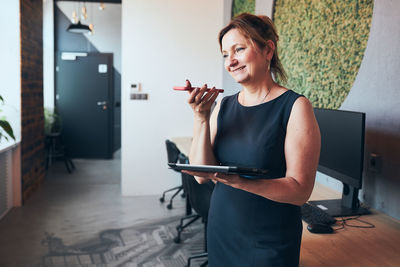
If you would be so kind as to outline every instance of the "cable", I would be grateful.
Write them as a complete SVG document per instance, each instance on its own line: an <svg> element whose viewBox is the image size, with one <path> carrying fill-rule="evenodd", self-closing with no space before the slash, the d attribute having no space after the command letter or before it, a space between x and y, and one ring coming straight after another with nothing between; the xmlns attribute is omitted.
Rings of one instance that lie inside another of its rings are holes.
<svg viewBox="0 0 400 267"><path fill-rule="evenodd" d="M357 228L375 228L375 225L366 221L359 219L360 217L360 215L355 217L345 218L341 217L341 220L336 221L339 223L341 223L341 227L334 229L336 230L340 230L344 228L345 228L345 226ZM354 220L362 223L366 225L356 225L347 223L348 221L352 221L350 220Z"/></svg>

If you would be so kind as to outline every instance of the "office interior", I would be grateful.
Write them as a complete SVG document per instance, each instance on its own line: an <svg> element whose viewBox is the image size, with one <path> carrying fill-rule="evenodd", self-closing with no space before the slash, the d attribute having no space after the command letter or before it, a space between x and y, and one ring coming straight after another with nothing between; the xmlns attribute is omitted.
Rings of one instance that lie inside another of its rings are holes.
<svg viewBox="0 0 400 267"><path fill-rule="evenodd" d="M27 266L23 256L13 252L19 246L24 253L40 242L42 233L27 234L14 240L6 227L12 227L14 232L35 223L45 224L34 214L47 215L46 205L36 207L35 200L44 203L56 195L60 197L54 209L60 209L65 205L82 212L75 198L86 190L89 183L94 188L109 184L111 192L97 191L106 198L116 198L107 204L104 213L98 212L98 219L106 221L106 228L130 226L136 219L175 216L184 213L185 202L177 197L173 210L168 210L157 200L163 191L180 183L182 178L167 167L166 139L192 135L193 118L184 93L172 91L172 86L181 85L189 78L195 86L205 83L224 89L226 95L234 94L240 89L224 71L216 36L218 32L230 19L232 0L180 1L134 0L104 1L105 7L102 19L98 17L94 35L74 37L70 44L64 43L62 35L57 35L57 23L65 25L75 2L44 0L21 0L3 2L4 38L0 45L5 64L1 65L3 86L0 91L6 106L2 109L14 130L16 140L0 141L2 168L9 180L0 219L0 229L10 244L2 245L0 266ZM399 266L400 257L385 251L396 251L395 245L399 240L400 211L399 202L400 119L399 90L400 78L397 74L400 64L398 47L400 42L399 18L400 3L393 1L376 1L371 1L373 8L368 40L361 63L348 93L338 109L362 112L366 114L363 179L358 198L373 211L375 228L358 230L347 228L347 231L358 231L354 239L375 246L357 251L358 242L349 240L336 259L349 257L343 250L352 249L356 259L369 258L379 251L387 260L380 266ZM114 88L120 88L113 97L114 102L120 102L120 121L115 117L112 159L95 161L75 160L77 170L92 167L92 172L80 174L69 181L62 162L55 162L53 172L49 175L46 167L43 108L54 108L56 96L56 54L65 48L69 52L112 53L114 60L112 69ZM88 225L76 225L67 218L54 218L44 227L56 233L72 225L76 231L63 239L68 244L101 230L102 225L92 228ZM317 183L328 196L340 196L343 184L320 172L316 176ZM301 253L311 257L313 248L330 244L330 237L308 234L305 229L304 234L312 245ZM255 0L255 13L273 16L275 0ZM302 256L300 266L331 266L323 256L327 252L323 252L319 264ZM92 193L81 200L91 204L102 199ZM382 228L389 241L382 243L379 234L370 234ZM80 185L80 181L91 175L87 173L98 173L88 182ZM97 7L100 2L85 1L88 7ZM43 249L39 249L34 256L40 259ZM5 255L12 255L16 258L7 262ZM112 28L102 35L102 26ZM17 215L17 221L8 222L9 218ZM78 194L68 196L67 188ZM145 95L146 99L131 97L137 95ZM324 197L324 193L316 192L317 197ZM94 14L94 8L89 9L89 16ZM379 262L371 262L372 266L378 266ZM94 208L89 205L83 205L89 210ZM106 219L108 211L112 219ZM48 185L53 178L53 187ZM86 198L93 195L92 201Z"/></svg>

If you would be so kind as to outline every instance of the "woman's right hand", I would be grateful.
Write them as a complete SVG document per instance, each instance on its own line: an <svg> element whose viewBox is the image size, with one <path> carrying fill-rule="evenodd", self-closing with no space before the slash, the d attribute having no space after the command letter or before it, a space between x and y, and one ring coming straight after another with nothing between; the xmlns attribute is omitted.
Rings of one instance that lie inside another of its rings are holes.
<svg viewBox="0 0 400 267"><path fill-rule="evenodd" d="M214 87L207 92L207 85L205 84L200 88L196 88L190 92L190 96L189 97L188 102L194 112L195 119L202 121L208 121L210 117L211 112L211 108L219 94L218 90ZM190 81L186 79L186 87L192 88Z"/></svg>

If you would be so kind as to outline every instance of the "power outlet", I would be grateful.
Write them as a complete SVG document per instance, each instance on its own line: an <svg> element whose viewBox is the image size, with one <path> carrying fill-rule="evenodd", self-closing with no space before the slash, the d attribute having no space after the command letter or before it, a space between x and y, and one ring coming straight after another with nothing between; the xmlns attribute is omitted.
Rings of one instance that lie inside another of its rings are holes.
<svg viewBox="0 0 400 267"><path fill-rule="evenodd" d="M377 173L381 171L381 156L375 153L371 153L369 154L368 163L368 169L370 172L374 172Z"/></svg>

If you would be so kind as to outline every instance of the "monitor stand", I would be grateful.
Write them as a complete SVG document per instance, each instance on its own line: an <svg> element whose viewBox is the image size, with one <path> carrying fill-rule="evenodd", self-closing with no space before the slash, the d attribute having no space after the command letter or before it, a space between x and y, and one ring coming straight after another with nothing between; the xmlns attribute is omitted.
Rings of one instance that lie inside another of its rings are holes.
<svg viewBox="0 0 400 267"><path fill-rule="evenodd" d="M333 199L331 200L309 201L309 203L320 208L333 217L350 216L359 215L370 214L369 210L363 207L359 207L354 209L352 208L346 207L341 205L342 201L341 199Z"/></svg>
<svg viewBox="0 0 400 267"><path fill-rule="evenodd" d="M318 207L333 217L349 216L369 214L371 212L367 208L361 207L358 198L358 189L354 187L347 184L343 184L342 199L321 200L317 201L309 201L309 203Z"/></svg>

